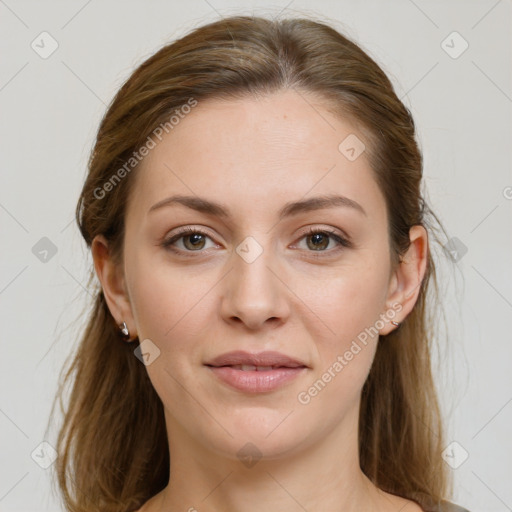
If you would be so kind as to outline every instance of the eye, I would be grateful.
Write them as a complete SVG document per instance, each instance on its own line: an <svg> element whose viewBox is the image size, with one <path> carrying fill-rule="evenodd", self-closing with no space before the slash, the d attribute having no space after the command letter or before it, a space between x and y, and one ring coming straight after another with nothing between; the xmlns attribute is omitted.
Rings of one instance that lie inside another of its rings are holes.
<svg viewBox="0 0 512 512"><path fill-rule="evenodd" d="M208 233L198 228L189 227L185 227L161 243L162 247L182 255L189 256L193 256L194 252L199 253L203 252L208 239L212 240ZM300 240L306 240L306 251L333 254L344 248L348 248L352 247L351 242L340 234L329 229L316 229L312 228L303 234ZM326 250L332 245L335 245L330 250ZM319 254L314 257L321 257Z"/></svg>
<svg viewBox="0 0 512 512"><path fill-rule="evenodd" d="M205 248L206 240L211 238L207 233L197 228L187 227L181 230L162 242L163 247L178 253L195 252L200 252ZM181 242L182 247L179 246Z"/></svg>
<svg viewBox="0 0 512 512"><path fill-rule="evenodd" d="M301 238L306 240L306 247L311 251L332 253L342 249L343 247L347 248L351 247L351 242L336 232L328 229L314 229L314 228L307 231ZM326 250L330 245L332 241L335 247L330 250Z"/></svg>

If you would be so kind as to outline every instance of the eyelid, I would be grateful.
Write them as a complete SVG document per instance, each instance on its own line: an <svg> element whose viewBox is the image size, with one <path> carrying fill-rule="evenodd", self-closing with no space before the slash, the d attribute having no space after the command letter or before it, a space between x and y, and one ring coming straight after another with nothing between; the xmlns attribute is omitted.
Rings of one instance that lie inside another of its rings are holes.
<svg viewBox="0 0 512 512"><path fill-rule="evenodd" d="M327 233L338 237L342 239L348 243L351 243L351 237L344 231L338 228L334 228L329 226L320 226L317 225L313 226L308 226L305 231L301 232L300 236L301 238L305 236L310 235L317 233Z"/></svg>
<svg viewBox="0 0 512 512"><path fill-rule="evenodd" d="M306 230L301 232L297 241L294 246L303 239L308 236L321 233L326 234L338 244L336 248L323 251L305 250L314 257L325 257L329 255L337 254L341 250L354 247L351 238L342 230L337 231L333 228L329 227L309 226ZM212 235L202 227L186 226L179 228L171 235L165 237L159 244L166 249L181 255L190 256L194 256L194 253L203 254L208 250L186 251L180 249L173 248L174 243L189 234L199 234L211 239L216 244Z"/></svg>
<svg viewBox="0 0 512 512"><path fill-rule="evenodd" d="M315 257L326 257L337 254L339 251L355 247L350 237L343 230L335 230L335 228L329 227L310 226L305 231L300 234L298 241L299 242L306 237L321 233L322 234L327 234L329 237L337 242L337 246L333 249L322 251L305 251L309 254L311 254Z"/></svg>
<svg viewBox="0 0 512 512"><path fill-rule="evenodd" d="M204 254L205 250L191 251L185 251L181 249L174 249L173 244L182 238L188 235L193 234L199 234L206 237L210 239L217 245L218 245L214 240L214 238L205 228L201 227L186 226L179 228L171 235L167 235L157 244L164 247L164 249L170 250L176 253L188 255L193 255L195 252Z"/></svg>

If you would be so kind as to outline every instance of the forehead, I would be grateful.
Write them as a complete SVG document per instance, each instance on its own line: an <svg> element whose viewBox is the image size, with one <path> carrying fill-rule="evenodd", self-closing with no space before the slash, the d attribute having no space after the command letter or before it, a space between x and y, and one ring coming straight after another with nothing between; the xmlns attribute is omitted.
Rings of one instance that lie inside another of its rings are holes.
<svg viewBox="0 0 512 512"><path fill-rule="evenodd" d="M137 172L134 197L130 209L146 213L152 205L173 194L195 195L229 203L237 213L253 213L259 204L262 213L277 212L284 202L312 196L338 193L365 205L370 214L383 214L384 200L376 183L364 149L364 136L349 122L327 111L326 102L315 95L289 90L260 97L249 96L233 100L210 99L201 101L171 129L145 158Z"/></svg>

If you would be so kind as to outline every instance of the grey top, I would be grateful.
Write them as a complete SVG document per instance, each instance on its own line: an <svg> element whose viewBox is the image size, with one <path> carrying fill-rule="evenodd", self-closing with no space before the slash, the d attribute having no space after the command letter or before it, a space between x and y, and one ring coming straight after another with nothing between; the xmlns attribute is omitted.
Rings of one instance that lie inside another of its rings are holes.
<svg viewBox="0 0 512 512"><path fill-rule="evenodd" d="M424 508L425 512L471 512L467 509L450 502L446 501L442 501L440 505L433 508L425 509Z"/></svg>

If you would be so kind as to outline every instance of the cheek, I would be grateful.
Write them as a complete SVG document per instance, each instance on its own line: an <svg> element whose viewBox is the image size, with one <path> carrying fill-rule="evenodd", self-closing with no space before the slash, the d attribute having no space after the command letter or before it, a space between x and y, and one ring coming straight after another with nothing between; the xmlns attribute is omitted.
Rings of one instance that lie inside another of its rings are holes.
<svg viewBox="0 0 512 512"><path fill-rule="evenodd" d="M154 259L146 258L142 254L131 260L131 266L127 260L127 273L130 279L130 293L132 309L139 332L139 337L154 339L157 343L167 344L169 340L176 337L175 332L181 332L180 339L187 329L193 329L198 313L206 314L201 303L215 282L204 275L203 279L170 264L162 263L155 264Z"/></svg>
<svg viewBox="0 0 512 512"><path fill-rule="evenodd" d="M305 301L314 313L315 311L322 322L311 325L320 325L319 329L310 328L310 336L316 340L315 349L317 353L318 365L311 380L312 385L316 382L315 389L311 390L311 398L315 398L316 389L321 390L323 397L318 402L326 400L338 403L349 402L357 398L371 367L377 346L380 314L385 312L385 301L388 281L387 268L370 262L366 265L361 264L356 268L347 268L338 272L338 277L331 276L327 279L318 281L314 294L310 289L309 295Z"/></svg>
<svg viewBox="0 0 512 512"><path fill-rule="evenodd" d="M187 401L180 384L186 382L189 392L195 392L194 369L203 356L204 342L211 335L212 317L212 288L217 280L206 276L200 278L170 265L147 265L152 268L146 269L142 258L132 267L130 292L132 300L132 308L140 339L150 339L160 351L157 359L147 367L148 374L157 392L165 402ZM193 401L189 406L194 407Z"/></svg>
<svg viewBox="0 0 512 512"><path fill-rule="evenodd" d="M380 313L384 313L388 279L387 270L381 266L370 263L366 265L351 266L341 269L316 281L303 286L299 293L304 302L311 310L309 316L316 316L323 326L322 337L334 349L341 349L362 331L374 325L379 318Z"/></svg>

